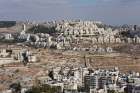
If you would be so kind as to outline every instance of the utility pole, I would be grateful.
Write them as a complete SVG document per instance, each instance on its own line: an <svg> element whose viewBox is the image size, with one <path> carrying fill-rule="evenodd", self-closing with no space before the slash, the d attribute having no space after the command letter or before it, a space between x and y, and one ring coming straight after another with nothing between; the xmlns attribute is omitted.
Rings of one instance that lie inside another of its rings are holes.
<svg viewBox="0 0 140 93"><path fill-rule="evenodd" d="M86 56L85 53L83 59L84 57L84 67L87 67L87 63Z"/></svg>

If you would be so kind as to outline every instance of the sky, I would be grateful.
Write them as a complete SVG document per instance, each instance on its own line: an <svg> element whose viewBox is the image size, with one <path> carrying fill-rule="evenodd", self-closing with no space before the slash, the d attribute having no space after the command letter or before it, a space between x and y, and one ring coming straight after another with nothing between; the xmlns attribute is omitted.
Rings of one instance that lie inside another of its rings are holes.
<svg viewBox="0 0 140 93"><path fill-rule="evenodd" d="M139 13L140 5L140 0L0 0L0 20L12 20L23 21L27 20L36 21L43 21L58 20L62 20L64 19L69 20L73 19L89 20L102 21L103 23L119 25L117 24L140 24L140 11Z"/></svg>

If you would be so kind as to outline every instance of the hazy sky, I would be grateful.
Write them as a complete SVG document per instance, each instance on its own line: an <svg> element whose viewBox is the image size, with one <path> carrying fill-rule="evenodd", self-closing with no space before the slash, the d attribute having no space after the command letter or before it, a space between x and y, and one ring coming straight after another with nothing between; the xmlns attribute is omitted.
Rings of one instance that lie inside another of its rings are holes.
<svg viewBox="0 0 140 93"><path fill-rule="evenodd" d="M0 0L0 20L36 20L40 21L49 20L70 19L74 19L91 20L97 20L105 22L103 23L114 24L126 24L124 23L131 24L140 24L140 0Z"/></svg>

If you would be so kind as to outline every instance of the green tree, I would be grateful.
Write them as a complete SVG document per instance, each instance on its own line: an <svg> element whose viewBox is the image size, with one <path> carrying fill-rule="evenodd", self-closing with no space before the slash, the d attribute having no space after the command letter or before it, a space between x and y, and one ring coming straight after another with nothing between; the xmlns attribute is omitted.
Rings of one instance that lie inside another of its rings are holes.
<svg viewBox="0 0 140 93"><path fill-rule="evenodd" d="M52 35L57 32L55 28L55 26L49 27L48 27L41 25L37 25L39 26L34 26L27 31L27 33L35 33L33 34L40 33L46 33Z"/></svg>

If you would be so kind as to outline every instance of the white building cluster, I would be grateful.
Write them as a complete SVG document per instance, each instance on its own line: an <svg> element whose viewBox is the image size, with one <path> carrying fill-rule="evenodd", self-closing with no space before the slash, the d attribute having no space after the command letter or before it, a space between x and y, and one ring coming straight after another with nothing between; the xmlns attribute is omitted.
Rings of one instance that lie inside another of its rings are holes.
<svg viewBox="0 0 140 93"><path fill-rule="evenodd" d="M106 25L100 22L92 21L80 21L82 20L68 21L64 20L59 22L56 21L44 23L40 24L41 25L54 27L56 32L55 35L52 35L44 33L38 33L34 34L26 33L29 24L24 25L26 24L23 23L23 29L20 34L15 35L11 33L5 33L0 35L0 40L13 41L18 42L22 42L25 44L29 44L27 45L32 46L38 48L43 47L43 48L47 47L49 48L53 46L54 47L58 49L71 50L90 50L91 47L92 49L92 45L108 45L115 44L134 43L139 44L140 42L140 35L135 33L139 33L133 29L129 34L133 37L122 36L120 33L123 31L127 33L127 31L131 28L123 27L119 28L111 26ZM39 25L36 23L35 22L34 26L37 25L35 26ZM105 48L110 47L110 48L112 47L108 46ZM88 48L89 49L84 49L84 48ZM88 46L83 46L86 45ZM101 48L103 48L102 46ZM132 36L133 35L135 36ZM81 49L78 49L79 48Z"/></svg>
<svg viewBox="0 0 140 93"><path fill-rule="evenodd" d="M29 39L29 41L32 36L35 40L35 42L30 41L32 42L28 42L33 46L38 47L45 47L43 48L48 47L50 47L54 42L53 43L52 38L49 34L39 33L40 34L35 34L30 37Z"/></svg>
<svg viewBox="0 0 140 93"><path fill-rule="evenodd" d="M12 48L8 48L6 49L0 49L0 66L3 65L9 64L12 63L16 63L25 61L26 60L24 59L28 59L26 61L30 62L37 62L37 56L31 51L25 49L21 49L15 48L16 49Z"/></svg>
<svg viewBox="0 0 140 93"><path fill-rule="evenodd" d="M48 35L50 34L40 33L34 34L26 33L26 25L24 25L24 28L18 37L18 41L23 41L27 43L29 45L37 48L44 47L42 48L49 47L53 44L54 44L56 43L52 41L52 36Z"/></svg>
<svg viewBox="0 0 140 93"><path fill-rule="evenodd" d="M52 70L48 71L48 76L39 77L38 79L40 83L38 84L47 84L51 86L57 86L61 87L61 89L62 93L109 93L109 91L113 91L117 93L121 93L125 92L128 93L125 91L130 91L130 89L130 88L127 87L133 87L131 90L133 92L129 92L130 93L140 93L135 91L140 91L139 87L140 79L139 73L127 74L122 74L120 73L118 68L116 67L113 69L101 69L93 70L86 67L70 67L66 66L68 67L54 67Z"/></svg>
<svg viewBox="0 0 140 93"><path fill-rule="evenodd" d="M120 32L121 30L117 28L115 29L114 29L110 27L100 26L98 25L103 25L103 24L99 22L89 21L65 21L59 24L58 22L56 29L58 31L61 33L60 35L57 39L58 47L58 49L69 49L69 47L72 47L73 43L78 44L76 45L80 44L80 41L86 42L89 41L88 43L91 44L95 44L93 45L100 44L110 44L133 43L140 43L140 37L138 36L132 37L134 38L128 37L122 37L120 36Z"/></svg>

